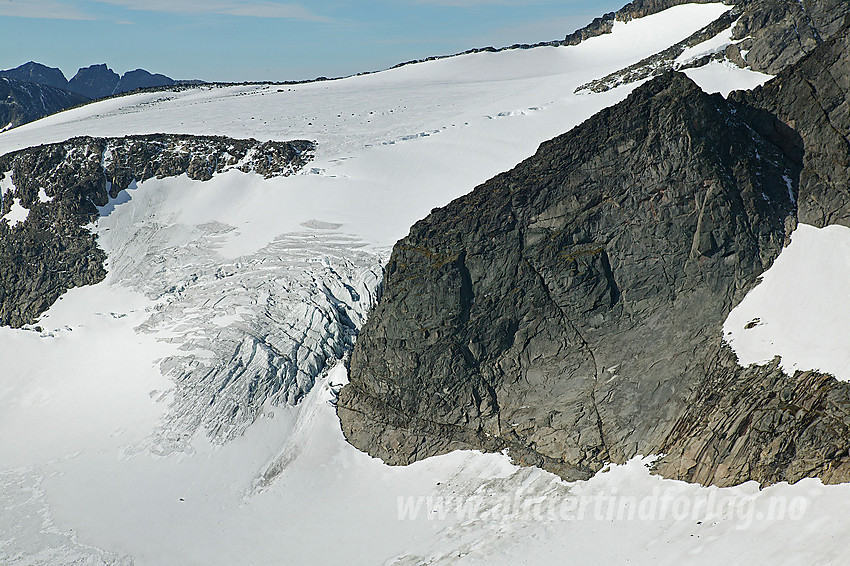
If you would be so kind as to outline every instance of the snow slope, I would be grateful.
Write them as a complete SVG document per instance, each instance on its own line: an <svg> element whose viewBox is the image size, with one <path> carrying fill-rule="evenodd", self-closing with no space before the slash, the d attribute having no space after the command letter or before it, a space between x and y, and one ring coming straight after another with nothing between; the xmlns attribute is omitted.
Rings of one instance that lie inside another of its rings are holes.
<svg viewBox="0 0 850 566"><path fill-rule="evenodd" d="M627 66L680 41L730 8L719 4L683 5L651 17L615 25L614 32L575 46L466 55L343 80L284 87L261 85L136 94L79 108L0 134L0 153L80 135L114 136L159 132L318 140L317 158L303 174L267 180L233 170L203 184L185 178L152 180L134 186L105 208L94 229L109 258L109 277L100 285L69 291L39 322L43 331L0 329L0 564L419 564L548 562L731 563L795 563L817 551L822 562L848 558L831 541L848 530L828 516L837 513L846 489L810 482L758 491L756 486L712 490L651 477L641 459L573 485L538 470L511 466L506 456L457 453L392 469L345 444L330 400L346 376L336 360L343 355L350 325L359 326L376 296L382 259L417 219L533 153L539 144L626 97L635 84L600 94L572 95L577 86ZM652 496L656 489L693 503L711 493L740 503L755 495L762 505L795 500L804 511L782 521L698 513L688 522L670 512L639 521L596 518L544 520L526 513L508 513L509 502L560 501L600 495ZM448 498L481 505L472 515L425 513L414 519L399 519L400 498ZM751 547L752 535L769 536L776 544ZM745 70L733 80L753 79Z"/></svg>
<svg viewBox="0 0 850 566"><path fill-rule="evenodd" d="M777 355L782 357L781 368L791 375L798 370L817 370L834 375L839 380L850 381L850 274L850 229L835 225L820 229L801 223L792 235L792 241L763 276L762 280L730 314L724 325L725 336L743 365L768 363Z"/></svg>
<svg viewBox="0 0 850 566"><path fill-rule="evenodd" d="M773 76L748 69L743 69L727 61L712 61L705 66L687 69L683 71L686 75L699 85L706 93L719 93L725 97L735 90L749 90L760 86L770 80Z"/></svg>

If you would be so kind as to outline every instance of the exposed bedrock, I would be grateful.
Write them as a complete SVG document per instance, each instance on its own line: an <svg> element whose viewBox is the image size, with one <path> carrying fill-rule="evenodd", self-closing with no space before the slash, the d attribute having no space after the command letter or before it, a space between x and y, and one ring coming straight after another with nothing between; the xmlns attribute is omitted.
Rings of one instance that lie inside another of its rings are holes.
<svg viewBox="0 0 850 566"><path fill-rule="evenodd" d="M587 478L608 462L620 463L637 454L666 454L655 465L667 477L728 486L750 480L769 483L817 476L830 483L850 480L850 385L814 371L785 375L777 363L743 369L722 339L722 325L728 314L779 254L799 219L818 225L848 222L848 111L847 25L762 89L724 98L706 95L684 75L670 72L638 88L625 102L603 111L566 134L542 144L536 155L420 221L395 248L386 269L384 296L361 333L350 362L350 384L340 393L339 412L345 436L356 446L395 465L460 448L507 450L518 463L539 465L569 479Z"/></svg>
<svg viewBox="0 0 850 566"><path fill-rule="evenodd" d="M779 253L794 224L794 205L785 178L797 179L800 166L776 146L757 135L720 96L708 96L682 74L668 74L637 89L625 102L603 111L566 134L542 144L536 155L420 221L396 247L386 269L384 296L361 333L351 361L351 384L341 392L339 412L347 438L355 445L396 465L457 448L509 449L518 461L542 466L570 479L587 478L609 461L621 462L638 453L650 453L669 433L704 377L704 361L720 347L722 320Z"/></svg>

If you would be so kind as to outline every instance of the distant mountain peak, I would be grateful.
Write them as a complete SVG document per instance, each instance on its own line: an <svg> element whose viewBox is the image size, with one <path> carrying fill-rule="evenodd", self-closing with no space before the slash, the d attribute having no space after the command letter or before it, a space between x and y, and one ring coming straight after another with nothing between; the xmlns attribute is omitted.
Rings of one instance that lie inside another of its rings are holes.
<svg viewBox="0 0 850 566"><path fill-rule="evenodd" d="M49 67L40 63L31 61L12 69L0 71L0 77L4 77L27 83L34 83L61 89L68 90L68 82L65 76L61 70L57 68Z"/></svg>
<svg viewBox="0 0 850 566"><path fill-rule="evenodd" d="M69 82L69 89L73 91L93 99L101 98L113 94L115 88L120 80L120 76L103 63L80 68L76 74Z"/></svg>
<svg viewBox="0 0 850 566"><path fill-rule="evenodd" d="M168 86L174 85L176 81L162 74L153 74L143 69L136 69L136 70L125 72L118 82L111 94L117 94L132 91L141 88Z"/></svg>

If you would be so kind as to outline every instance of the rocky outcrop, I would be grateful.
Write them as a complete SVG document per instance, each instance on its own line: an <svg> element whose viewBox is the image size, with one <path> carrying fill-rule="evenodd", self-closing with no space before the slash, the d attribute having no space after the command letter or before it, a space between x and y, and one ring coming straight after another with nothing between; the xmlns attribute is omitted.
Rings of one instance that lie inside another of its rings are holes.
<svg viewBox="0 0 850 566"><path fill-rule="evenodd" d="M750 120L766 135L776 137L792 129L802 143L799 147L791 149L799 154L804 164L800 185L799 218L801 222L821 227L830 224L850 225L850 16L832 39L819 45L816 50L798 64L780 73L775 80L750 93L734 93L732 97L747 107L757 108Z"/></svg>
<svg viewBox="0 0 850 566"><path fill-rule="evenodd" d="M784 481L792 483L808 477L820 477L826 484L850 481L850 387L828 375L808 371L789 376L780 370L778 357L770 365L741 368L729 347L723 344L714 355L707 357L704 370L706 376L690 399L669 435L654 451L665 455L654 464L657 472L669 477L707 485L730 486L753 480L766 484Z"/></svg>
<svg viewBox="0 0 850 566"><path fill-rule="evenodd" d="M746 53L745 62L753 69L770 74L776 74L799 61L832 36L841 28L847 9L847 3L843 0L812 0L803 2L798 0L749 0L741 2L742 14L733 31L733 40L740 41L735 47L735 53Z"/></svg>
<svg viewBox="0 0 850 566"><path fill-rule="evenodd" d="M795 205L785 179L797 180L801 166L783 147L758 134L723 97L707 95L682 74L667 74L637 89L625 102L603 111L570 132L541 145L536 155L420 221L395 248L386 269L383 299L362 330L350 362L350 384L341 391L338 408L345 435L355 446L396 465L458 448L507 449L517 462L542 466L569 479L587 478L608 462L622 462L638 453L651 454L668 438L706 378L706 367L721 347L721 326L727 315L779 253L795 223Z"/></svg>
<svg viewBox="0 0 850 566"><path fill-rule="evenodd" d="M5 77L0 79L0 131L6 130L83 103L88 102L88 98L66 91L38 84L23 82Z"/></svg>
<svg viewBox="0 0 850 566"><path fill-rule="evenodd" d="M829 483L850 481L850 385L814 371L783 374L778 363L742 368L721 335L726 315L780 251L783 239L799 220L819 226L835 223L850 226L850 95L849 20L803 58L754 92L733 93L728 101L704 95L679 75L664 75L637 89L626 102L603 112L567 134L542 145L537 155L418 223L396 247L386 271L384 300L366 325L351 360L351 383L340 395L339 414L349 441L391 463L404 463L456 448L507 449L517 462L542 466L570 479L586 477L606 462L620 462L635 454L664 454L655 464L657 473L686 481L727 486L753 480L766 484L816 476Z"/></svg>
<svg viewBox="0 0 850 566"><path fill-rule="evenodd" d="M208 180L214 175L232 169L255 172L267 177L293 174L311 159L314 144L308 141L274 142L160 134L119 138L75 138L65 142L26 149L0 157L0 181L3 185L0 227L0 324L18 327L32 322L69 288L96 283L105 277L104 254L98 247L94 236L83 227L97 218L99 210L133 182L187 174L191 179ZM28 212L23 222L9 220L8 215L16 204Z"/></svg>
<svg viewBox="0 0 850 566"><path fill-rule="evenodd" d="M706 364L706 377L668 439L656 451L668 455L656 464L661 474L706 484L730 485L753 479L763 482L794 481L814 475L829 483L850 481L850 386L829 376L811 372L798 372L793 376L784 375L776 362L765 367L739 368L731 352L724 347ZM798 221L821 227L831 224L850 226L850 105L850 53L850 20L842 28L797 64L780 73L775 80L752 92L733 93L735 111L763 136L770 139L803 166L798 186Z"/></svg>

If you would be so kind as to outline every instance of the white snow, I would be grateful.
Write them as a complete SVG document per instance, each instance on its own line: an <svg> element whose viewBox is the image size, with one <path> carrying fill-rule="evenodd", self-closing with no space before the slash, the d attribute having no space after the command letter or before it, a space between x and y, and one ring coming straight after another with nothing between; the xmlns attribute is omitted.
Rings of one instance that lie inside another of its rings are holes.
<svg viewBox="0 0 850 566"><path fill-rule="evenodd" d="M151 303L139 294L122 287L106 285L73 289L63 296L39 322L43 329L41 333L0 328L0 342L4 351L0 387L0 470L37 465L86 450L98 451L107 450L114 456L124 446L138 442L145 438L156 424L163 407L151 397L151 390L167 390L172 386L155 365L156 359L175 350L151 336L135 332L133 328L147 317L145 310Z"/></svg>
<svg viewBox="0 0 850 566"><path fill-rule="evenodd" d="M14 194L15 190L15 186L12 177L12 171L5 171L2 179L0 179L0 201L6 198L8 193Z"/></svg>
<svg viewBox="0 0 850 566"><path fill-rule="evenodd" d="M373 302L383 258L416 220L532 154L540 142L564 132L601 109L625 98L636 84L599 94L574 96L575 87L625 67L684 39L729 9L720 3L678 6L655 16L614 25L614 32L574 46L467 55L349 79L293 86L254 85L131 95L85 106L0 134L0 153L83 135L106 136L162 132L319 141L316 159L302 175L268 180L232 171L200 184L185 177L136 183L105 206L93 228L109 258L106 282L68 292L39 322L43 332L0 328L0 564L156 564L393 564L640 563L651 564L846 562L849 550L833 543L850 535L844 522L828 519L846 508L848 489L809 481L760 491L751 484L724 491L654 478L640 458L587 481L568 484L538 469L514 467L504 455L459 452L393 469L345 444L332 404L334 385L346 381L342 365L323 375L320 368L335 361L345 340L339 310L359 326ZM689 521L668 514L644 520L544 520L500 511L506 502L560 501L601 495L652 496L655 490L695 501L710 495L768 502L805 497L805 520L764 521L732 516ZM399 497L451 497L479 503L485 514L399 520ZM259 396L254 386L271 375L281 387ZM726 85L740 89L752 76L729 73ZM212 442L203 432L215 429L230 442ZM697 75L704 87L718 81L716 75ZM752 545L754 535L771 544Z"/></svg>
<svg viewBox="0 0 850 566"><path fill-rule="evenodd" d="M717 35L701 43L686 49L680 55L674 62L676 65L682 65L702 57L723 51L730 45L737 42L732 39L733 30L738 21L736 21L728 28Z"/></svg>
<svg viewBox="0 0 850 566"><path fill-rule="evenodd" d="M683 71L686 75L696 82L706 93L719 93L725 97L735 90L751 90L769 81L773 76L749 69L743 69L727 61L713 61L701 67L687 69Z"/></svg>
<svg viewBox="0 0 850 566"><path fill-rule="evenodd" d="M49 197L43 187L42 186L39 190L38 195L39 201L42 203L47 203L52 201L54 197Z"/></svg>
<svg viewBox="0 0 850 566"><path fill-rule="evenodd" d="M19 198L15 197L9 212L0 219L9 223L12 228L19 224L23 223L27 220L30 210L22 206Z"/></svg>
<svg viewBox="0 0 850 566"><path fill-rule="evenodd" d="M819 370L833 375L840 380L850 381L850 228L834 225L820 229L801 223L793 234L791 243L780 255L769 270L763 275L763 279L730 314L724 325L724 335L743 365L766 363L780 355L782 370L791 375L798 370Z"/></svg>
<svg viewBox="0 0 850 566"><path fill-rule="evenodd" d="M626 23L617 22L613 34L592 38L577 46L474 54L402 67L384 72L340 80L290 86L247 86L191 89L172 93L147 93L112 99L64 112L15 129L0 136L0 154L42 143L63 141L76 135L109 136L164 132L278 139L306 138L319 141L319 161L345 158L369 145L399 142L408 136L443 132L438 136L457 139L455 134L480 127L483 120L501 113L525 111L532 115L542 110L546 118L523 120L518 133L524 139L561 134L575 122L571 105L588 103L584 98L571 95L575 87L622 68L682 40L730 9L718 3L674 7L660 14ZM499 130L509 128L504 120L497 120ZM624 91L606 103L626 95ZM578 107L581 116L590 114ZM523 154L530 153L526 142Z"/></svg>
<svg viewBox="0 0 850 566"><path fill-rule="evenodd" d="M116 458L113 451L76 455L42 468L38 477L18 469L3 476L7 485L38 485L40 489L11 513L29 522L27 513L48 510L56 525L73 525L74 533L57 528L64 544L53 555L73 555L82 543L105 564L100 548L108 548L112 557L132 557L138 565L266 563L301 564L612 564L616 563L713 565L719 562L761 564L839 563L850 558L850 550L833 542L846 536L846 525L829 517L841 516L850 486L827 486L809 479L792 486L781 484L762 490L752 483L734 488L706 488L651 476L641 458L599 474L590 481L568 483L535 468L517 468L502 455L459 452L392 469L348 446L341 436L327 383L342 381L338 367L312 391L299 409L278 409L260 420L242 437L216 450L195 438L196 453L190 458L156 458L144 453ZM27 539L20 537L11 542L13 552ZM276 472L274 476L255 475L262 470Z"/></svg>

